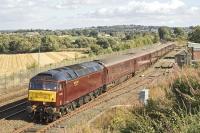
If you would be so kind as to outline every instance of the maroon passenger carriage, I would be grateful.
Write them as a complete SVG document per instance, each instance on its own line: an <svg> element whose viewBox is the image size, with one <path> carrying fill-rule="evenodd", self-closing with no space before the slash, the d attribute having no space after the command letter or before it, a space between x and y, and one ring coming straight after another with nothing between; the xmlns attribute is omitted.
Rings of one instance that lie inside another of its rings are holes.
<svg viewBox="0 0 200 133"><path fill-rule="evenodd" d="M154 63L165 54L174 48L174 44L167 45L163 45L159 47L149 51L135 54L133 53L126 54L99 60L72 65L50 70L45 72L40 73L35 76L30 80L29 91L29 95L28 99L31 104L26 108L32 118L41 121L52 121L71 111L85 103L86 103L93 99L102 93L105 92L108 87L118 84L135 75L136 72L143 70L147 67Z"/></svg>

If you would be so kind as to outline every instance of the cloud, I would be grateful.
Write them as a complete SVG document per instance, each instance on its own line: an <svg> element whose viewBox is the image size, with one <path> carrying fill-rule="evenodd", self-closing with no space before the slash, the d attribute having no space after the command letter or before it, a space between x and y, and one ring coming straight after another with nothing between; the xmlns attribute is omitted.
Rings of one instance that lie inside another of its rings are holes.
<svg viewBox="0 0 200 133"><path fill-rule="evenodd" d="M200 8L195 6L189 6L182 0L172 0L161 2L163 1L153 0L132 0L125 4L120 6L109 8L104 7L90 12L88 13L88 17L96 17L101 19L104 18L110 18L110 20L114 20L115 18L115 23L116 21L121 19L125 21L124 22L141 24L150 25L171 25L169 26L176 25L186 25L191 24L191 19L194 22L199 22L200 15L199 12L200 12ZM186 22L190 22L190 23L187 24Z"/></svg>
<svg viewBox="0 0 200 133"><path fill-rule="evenodd" d="M6 29L31 28L51 28L55 29L60 28L68 28L81 27L103 25L130 24L156 25L183 26L195 25L200 23L200 7L197 0L191 0L191 3L186 0L1 0L0 9L0 14L1 22L0 29Z"/></svg>
<svg viewBox="0 0 200 133"><path fill-rule="evenodd" d="M94 5L98 4L102 2L102 0L57 0L55 7L59 9L68 8L77 8L83 6L90 5Z"/></svg>
<svg viewBox="0 0 200 133"><path fill-rule="evenodd" d="M168 2L162 3L164 2L154 1L150 2L146 1L132 0L127 4L123 6L116 7L111 9L107 8L101 8L91 13L94 15L101 16L112 16L121 15L119 16L134 14L165 14L172 13L172 12L177 10L185 6L185 4L183 1L179 0L172 0Z"/></svg>

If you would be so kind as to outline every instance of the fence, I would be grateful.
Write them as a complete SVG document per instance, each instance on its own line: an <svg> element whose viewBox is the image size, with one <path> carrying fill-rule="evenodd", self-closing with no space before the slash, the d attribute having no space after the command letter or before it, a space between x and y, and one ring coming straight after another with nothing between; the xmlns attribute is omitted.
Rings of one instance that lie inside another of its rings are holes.
<svg viewBox="0 0 200 133"><path fill-rule="evenodd" d="M141 51L141 48L133 48L135 49L131 49L118 52L114 52L110 54L100 55L98 56L85 58L73 60L65 60L59 63L48 65L44 67L36 68L24 71L21 71L17 73L9 74L10 75L4 74L0 75L0 90L4 89L6 90L10 88L15 89L15 88L18 89L22 87L28 87L29 80L35 75L41 72L46 71L50 69L58 68L59 67L66 66L78 63L89 61L96 60L104 58L111 56L118 55L120 55L133 52L137 52ZM143 51L144 49L148 49L151 47L156 47L157 45L148 45L144 47L143 46Z"/></svg>

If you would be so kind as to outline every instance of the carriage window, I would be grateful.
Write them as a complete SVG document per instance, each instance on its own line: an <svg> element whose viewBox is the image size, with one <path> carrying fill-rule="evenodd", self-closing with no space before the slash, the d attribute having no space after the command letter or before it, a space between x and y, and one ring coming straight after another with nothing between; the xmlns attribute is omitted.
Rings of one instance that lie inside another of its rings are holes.
<svg viewBox="0 0 200 133"><path fill-rule="evenodd" d="M58 84L53 82L46 82L38 81L34 81L30 83L29 88L29 89L36 90L57 90L58 86Z"/></svg>

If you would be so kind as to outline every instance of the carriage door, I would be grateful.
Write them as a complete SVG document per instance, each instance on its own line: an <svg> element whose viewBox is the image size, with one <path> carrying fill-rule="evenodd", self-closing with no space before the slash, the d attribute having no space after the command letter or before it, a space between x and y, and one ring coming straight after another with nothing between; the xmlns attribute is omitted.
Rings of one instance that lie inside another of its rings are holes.
<svg viewBox="0 0 200 133"><path fill-rule="evenodd" d="M66 94L67 90L67 86L66 88L67 81L65 82L63 82L62 85L62 89L63 95L62 100L63 98L63 104L66 104L67 98L67 92Z"/></svg>
<svg viewBox="0 0 200 133"><path fill-rule="evenodd" d="M59 83L58 95L58 99L59 105L63 105L65 100L65 91L66 83L64 82L60 82L62 83Z"/></svg>

